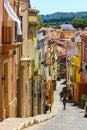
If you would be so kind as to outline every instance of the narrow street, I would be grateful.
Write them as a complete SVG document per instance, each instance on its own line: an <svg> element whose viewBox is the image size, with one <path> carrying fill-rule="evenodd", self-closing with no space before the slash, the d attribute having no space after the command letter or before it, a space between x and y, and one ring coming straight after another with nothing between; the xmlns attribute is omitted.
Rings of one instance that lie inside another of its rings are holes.
<svg viewBox="0 0 87 130"><path fill-rule="evenodd" d="M63 105L61 101L60 100L59 94L61 90L64 86L65 85L60 84L63 82L61 81L57 83L57 91L55 91L54 98L55 101L58 101L59 106L60 107L55 109L58 109L58 115L57 113L56 117L53 118L48 121L38 124L36 124L32 126L25 129L23 130L71 130L69 129L74 130L86 130L87 128L87 118L84 118L84 110L79 108L72 103L67 103L67 105L66 110L63 110Z"/></svg>

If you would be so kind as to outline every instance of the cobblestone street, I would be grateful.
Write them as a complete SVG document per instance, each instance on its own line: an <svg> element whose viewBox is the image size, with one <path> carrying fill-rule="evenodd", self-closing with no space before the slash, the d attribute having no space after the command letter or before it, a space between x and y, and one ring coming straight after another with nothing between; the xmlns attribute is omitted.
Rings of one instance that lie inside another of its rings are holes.
<svg viewBox="0 0 87 130"><path fill-rule="evenodd" d="M57 91L55 91L54 95L54 99L57 103L58 101L59 106L60 107L55 109L58 109L58 114L53 118L48 121L38 124L36 124L32 126L25 129L23 130L71 130L69 129L74 130L86 130L87 128L87 118L84 118L84 110L79 108L72 103L67 103L66 110L63 110L63 106L61 101L60 100L59 94L61 90L64 86L65 85L61 85L61 82L63 81L61 81L57 83Z"/></svg>

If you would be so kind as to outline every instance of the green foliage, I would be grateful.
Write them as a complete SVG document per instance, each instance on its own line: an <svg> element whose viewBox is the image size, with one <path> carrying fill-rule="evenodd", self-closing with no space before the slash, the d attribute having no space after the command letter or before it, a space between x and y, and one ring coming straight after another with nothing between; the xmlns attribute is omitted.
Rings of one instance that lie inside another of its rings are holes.
<svg viewBox="0 0 87 130"><path fill-rule="evenodd" d="M38 31L43 25L42 20L42 16L40 15L38 15Z"/></svg>
<svg viewBox="0 0 87 130"><path fill-rule="evenodd" d="M87 27L87 19L75 18L74 18L72 22L73 26L76 28L80 28L85 29L83 28Z"/></svg>
<svg viewBox="0 0 87 130"><path fill-rule="evenodd" d="M60 24L66 23L70 23L71 24L76 28L80 28L85 29L83 28L87 27L87 12L82 12L72 13L74 12L68 13L66 13L62 12L64 13L57 12L57 13L46 15L42 15L43 26L46 27L51 27L49 26L53 27L56 26L54 27L59 28Z"/></svg>
<svg viewBox="0 0 87 130"><path fill-rule="evenodd" d="M85 94L84 93L81 97L81 106L83 109L87 101L87 95Z"/></svg>
<svg viewBox="0 0 87 130"><path fill-rule="evenodd" d="M47 22L45 21L50 22L58 22L71 21L75 18L77 17L78 18L83 18L81 19L86 18L87 18L87 12L75 12L77 13L69 12L71 13L65 12L57 12L52 14L46 15L42 15L42 18L43 22Z"/></svg>

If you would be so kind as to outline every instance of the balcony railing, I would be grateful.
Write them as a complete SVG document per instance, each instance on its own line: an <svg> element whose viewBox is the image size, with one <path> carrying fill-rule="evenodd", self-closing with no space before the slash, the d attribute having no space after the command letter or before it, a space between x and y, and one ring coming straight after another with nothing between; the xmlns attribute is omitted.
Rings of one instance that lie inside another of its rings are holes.
<svg viewBox="0 0 87 130"><path fill-rule="evenodd" d="M17 31L16 23L12 21L6 21L8 22L4 21L3 23L2 32L2 40L3 44L10 44L15 41L16 42L22 42L23 41L22 36L23 35L17 36L16 32L17 34L16 30Z"/></svg>
<svg viewBox="0 0 87 130"><path fill-rule="evenodd" d="M2 40L3 44L10 44L12 42L13 38L13 24L15 23L8 21L10 22L3 22L2 35Z"/></svg>

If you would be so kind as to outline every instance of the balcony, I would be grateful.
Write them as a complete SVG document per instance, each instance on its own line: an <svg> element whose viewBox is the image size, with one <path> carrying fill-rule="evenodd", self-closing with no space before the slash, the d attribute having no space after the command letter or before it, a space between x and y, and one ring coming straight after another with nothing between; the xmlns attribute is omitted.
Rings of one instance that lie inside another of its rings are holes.
<svg viewBox="0 0 87 130"><path fill-rule="evenodd" d="M14 23L9 21L10 22L5 22L3 23L2 34L2 40L3 44L11 44L11 43L13 39L13 29Z"/></svg>
<svg viewBox="0 0 87 130"><path fill-rule="evenodd" d="M4 21L3 23L2 32L2 43L5 44L12 44L13 42L17 43L15 42L23 42L22 35L19 35L19 37L16 33L18 32L16 32L17 30L16 23L13 21L6 21L8 22Z"/></svg>
<svg viewBox="0 0 87 130"><path fill-rule="evenodd" d="M38 24L38 20L37 13L38 15L38 10L32 9L30 7L29 12L29 18L28 16L29 20L29 24L32 25L37 25Z"/></svg>
<svg viewBox="0 0 87 130"><path fill-rule="evenodd" d="M0 45L0 61L5 60L3 59L9 58L7 57L11 54L15 55L16 53L16 48L20 47L20 44L18 43L14 43L16 44L4 44Z"/></svg>
<svg viewBox="0 0 87 130"><path fill-rule="evenodd" d="M15 22L9 21L10 22L5 22L4 20L2 30L2 43L0 45L0 61L2 61L7 58L10 56L8 55L15 55L16 54L18 50L15 48L19 48L21 44L21 42L17 42L15 39L16 35L15 34Z"/></svg>

